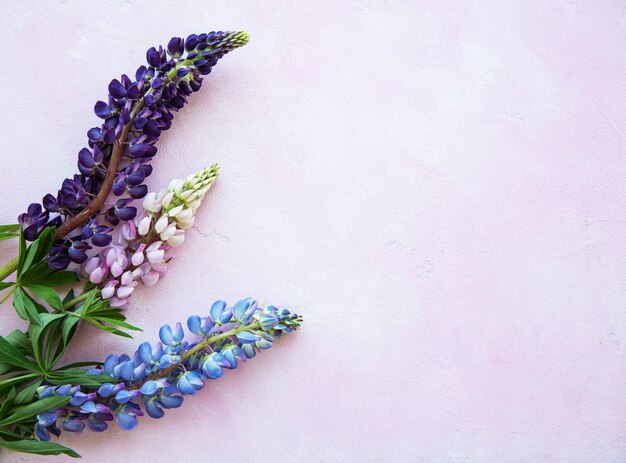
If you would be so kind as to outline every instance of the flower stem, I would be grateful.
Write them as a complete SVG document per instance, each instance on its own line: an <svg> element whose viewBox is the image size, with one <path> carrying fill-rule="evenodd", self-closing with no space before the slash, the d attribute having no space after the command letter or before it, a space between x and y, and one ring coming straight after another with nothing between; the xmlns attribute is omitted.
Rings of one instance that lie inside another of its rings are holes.
<svg viewBox="0 0 626 463"><path fill-rule="evenodd" d="M166 369L161 371L153 377L149 377L139 383L128 388L129 390L138 389L147 381L166 377L188 359L197 353L205 349L209 346L229 337L235 335L241 331L248 330L252 330L260 328L260 322L256 322L249 325L242 325L220 334L208 336L208 337L201 341L195 346L181 355L179 364L173 365Z"/></svg>
<svg viewBox="0 0 626 463"><path fill-rule="evenodd" d="M4 280L6 278L10 275L17 270L19 259L17 256L16 257L0 268L0 281Z"/></svg>
<svg viewBox="0 0 626 463"><path fill-rule="evenodd" d="M5 294L0 300L0 304L4 303L10 296L14 291L15 290L15 286L13 287L12 287L10 291Z"/></svg>
<svg viewBox="0 0 626 463"><path fill-rule="evenodd" d="M107 198L110 192L117 174L117 169L125 147L125 143L137 113L143 108L145 98L141 98L136 104L131 112L129 122L123 127L121 135L114 145L107 172L100 190L94 199L88 205L88 206L75 216L63 223L57 230L55 236L55 240L59 240L76 228L87 222L92 215L98 212ZM150 93L151 88L146 94Z"/></svg>
<svg viewBox="0 0 626 463"><path fill-rule="evenodd" d="M75 298L70 300L63 304L63 308L68 309L73 307L79 303L87 299L95 289L93 289L93 290L85 292Z"/></svg>

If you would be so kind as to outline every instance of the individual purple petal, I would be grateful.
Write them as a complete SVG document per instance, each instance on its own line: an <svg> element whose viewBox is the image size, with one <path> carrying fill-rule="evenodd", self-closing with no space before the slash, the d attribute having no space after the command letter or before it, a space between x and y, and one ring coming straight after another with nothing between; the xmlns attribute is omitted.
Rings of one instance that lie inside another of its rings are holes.
<svg viewBox="0 0 626 463"><path fill-rule="evenodd" d="M112 241L112 236L107 234L95 233L97 234L94 234L91 241L95 246L102 247L108 246Z"/></svg>
<svg viewBox="0 0 626 463"><path fill-rule="evenodd" d="M131 220L135 218L137 214L137 208L133 207L126 207L122 208L116 209L116 216L121 220L126 221Z"/></svg>
<svg viewBox="0 0 626 463"><path fill-rule="evenodd" d="M118 99L126 97L126 89L123 84L116 79L113 79L110 83L108 89L110 95Z"/></svg>
<svg viewBox="0 0 626 463"><path fill-rule="evenodd" d="M94 107L94 111L97 116L103 119L105 119L109 117L113 114L110 107L104 102L102 101L97 101Z"/></svg>
<svg viewBox="0 0 626 463"><path fill-rule="evenodd" d="M146 185L139 185L128 188L128 192L131 197L136 199L140 199L146 196L148 189Z"/></svg>
<svg viewBox="0 0 626 463"><path fill-rule="evenodd" d="M97 127L95 127L90 129L87 133L89 140L96 142L102 141L103 136L102 129Z"/></svg>

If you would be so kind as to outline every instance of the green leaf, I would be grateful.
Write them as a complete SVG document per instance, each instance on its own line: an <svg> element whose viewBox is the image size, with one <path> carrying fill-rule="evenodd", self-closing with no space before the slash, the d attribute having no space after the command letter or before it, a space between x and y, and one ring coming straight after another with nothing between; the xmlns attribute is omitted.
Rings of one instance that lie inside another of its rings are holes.
<svg viewBox="0 0 626 463"><path fill-rule="evenodd" d="M0 396L2 396L9 392L12 387L19 388L23 386L33 379L35 379L41 375L37 373L30 373L26 374L22 373L12 377L0 380Z"/></svg>
<svg viewBox="0 0 626 463"><path fill-rule="evenodd" d="M36 364L31 361L21 352L4 338L0 336L0 361L12 365L24 368L26 370L37 371L38 369Z"/></svg>
<svg viewBox="0 0 626 463"><path fill-rule="evenodd" d="M18 269L22 267L23 265L24 260L26 256L26 242L23 235L23 229L20 228L19 247Z"/></svg>
<svg viewBox="0 0 626 463"><path fill-rule="evenodd" d="M44 259L47 255L54 241L55 227L47 227L27 249L25 249L25 242L20 241L20 254L18 266L18 282L25 275L34 264L38 264L45 263ZM23 240L23 232L20 239Z"/></svg>
<svg viewBox="0 0 626 463"><path fill-rule="evenodd" d="M12 387L4 400L4 401L0 406L0 419L1 419L7 416L9 410L13 405L15 403L16 391L15 387Z"/></svg>
<svg viewBox="0 0 626 463"><path fill-rule="evenodd" d="M23 404L31 402L34 398L36 394L38 387L42 384L43 379L38 379L27 386L16 395L15 402L17 404Z"/></svg>
<svg viewBox="0 0 626 463"><path fill-rule="evenodd" d="M63 304L60 297L55 290L49 287L36 285L32 284L28 284L26 287L32 292L40 298L46 302L53 308L59 310L63 310Z"/></svg>
<svg viewBox="0 0 626 463"><path fill-rule="evenodd" d="M19 286L14 290L13 301L13 305L16 310L18 314L22 319L29 320L35 324L39 324L39 312L37 308L31 299L27 297L23 290Z"/></svg>
<svg viewBox="0 0 626 463"><path fill-rule="evenodd" d="M69 368L64 370L60 369L46 375L46 380L50 383L56 385L61 385L68 384L85 386L90 387L95 387L108 382L114 382L115 379L107 375L95 375L87 374L85 369L73 368Z"/></svg>
<svg viewBox="0 0 626 463"><path fill-rule="evenodd" d="M19 350L26 355L32 355L32 349L31 345L30 340L27 334L15 328L9 335L5 336L6 340Z"/></svg>
<svg viewBox="0 0 626 463"><path fill-rule="evenodd" d="M18 268L18 278L26 273L33 263L38 250L40 245L40 241L36 239L28 248L24 260Z"/></svg>
<svg viewBox="0 0 626 463"><path fill-rule="evenodd" d="M36 401L30 404L17 407L11 410L12 413L0 421L0 426L6 426L15 424L28 419L40 413L47 411L56 409L67 404L72 397L67 396L50 396Z"/></svg>
<svg viewBox="0 0 626 463"><path fill-rule="evenodd" d="M19 224L10 224L6 225L0 225L0 233L13 232L18 231L18 230L20 226Z"/></svg>
<svg viewBox="0 0 626 463"><path fill-rule="evenodd" d="M64 366L55 371L58 371L70 369L74 369L80 367L85 367L87 366L92 367L99 366L103 365L103 362L95 361L85 361L81 362L75 362Z"/></svg>
<svg viewBox="0 0 626 463"><path fill-rule="evenodd" d="M143 331L141 328L137 327L126 322L118 319L117 318L103 317L98 317L98 321L105 322L109 324L114 325L131 330L136 331Z"/></svg>
<svg viewBox="0 0 626 463"><path fill-rule="evenodd" d="M20 235L17 233L4 233L0 232L0 241L12 239L17 237Z"/></svg>
<svg viewBox="0 0 626 463"><path fill-rule="evenodd" d="M42 261L46 268L41 270L37 267L37 272L33 272L34 268L30 271L26 277L21 280L28 285L38 285L52 288L72 284L79 280L76 272L66 271L56 271L48 266L46 261Z"/></svg>
<svg viewBox="0 0 626 463"><path fill-rule="evenodd" d="M70 342L74 335L76 331L77 325L80 319L77 317L72 316L68 316L63 320L62 325L62 336L63 342L66 346Z"/></svg>
<svg viewBox="0 0 626 463"><path fill-rule="evenodd" d="M16 283L12 282L0 282L0 291L10 287L14 285Z"/></svg>
<svg viewBox="0 0 626 463"><path fill-rule="evenodd" d="M89 318L85 318L86 321L103 330L119 336L132 339L131 335L115 328L111 326L106 325L94 319Z"/></svg>
<svg viewBox="0 0 626 463"><path fill-rule="evenodd" d="M23 439L25 440L13 441L0 441L0 448L4 448L13 451L34 454L45 455L54 455L65 454L73 458L80 458L80 455L71 449L56 443L50 442L45 442L33 439Z"/></svg>

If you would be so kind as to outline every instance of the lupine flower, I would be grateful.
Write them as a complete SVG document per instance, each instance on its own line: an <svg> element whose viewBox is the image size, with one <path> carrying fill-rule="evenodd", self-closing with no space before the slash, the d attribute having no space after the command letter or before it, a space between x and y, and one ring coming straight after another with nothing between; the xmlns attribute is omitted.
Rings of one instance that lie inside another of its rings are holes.
<svg viewBox="0 0 626 463"><path fill-rule="evenodd" d="M113 419L122 429L131 430L138 424L137 417L144 415L144 409L151 418L161 418L165 414L164 410L178 407L182 404L186 395L193 395L204 386L204 380L217 379L224 375L224 369L236 369L239 362L255 357L258 350L270 348L276 338L298 329L302 320L300 316L276 307L258 308L255 300L248 298L236 303L234 308L228 308L223 300L216 302L205 317L190 316L187 323L195 337L187 340L180 322L173 327L164 324L159 331L160 342L153 348L146 342L142 343L132 357L127 355L108 355L102 367L91 370L91 374L112 376L116 382L103 384L96 390L83 390L77 386L42 386L37 389L40 398L56 395L71 396L68 406L38 414L34 434L41 440L50 440L50 433L59 436L61 429L72 432L81 432L86 426L97 432L104 431Z"/></svg>
<svg viewBox="0 0 626 463"><path fill-rule="evenodd" d="M101 126L90 129L87 134L89 147L81 149L78 155L78 175L64 181L56 196L48 193L40 204L31 204L26 213L20 215L18 219L24 230L24 237L32 242L48 226L58 227L87 208L92 198L100 192L115 146L123 144L124 148L111 191L121 198L104 213L105 220L114 225L134 219L138 211L132 201L146 196L147 188L143 183L153 170L149 163L157 151L156 144L162 131L169 129L174 113L185 105L190 94L199 90L203 79L222 56L249 41L246 32L219 32L170 39L167 49L151 47L147 53L148 66L139 66L133 79L126 75L109 83L107 101L98 101L94 108L95 114L104 120ZM100 223L94 212L87 227L93 232L81 230L62 239L51 251L48 263L53 269L62 270L71 262L84 263L85 251L93 246L100 247L109 245L110 227ZM181 243L180 235L171 228L157 232L171 246ZM180 230L189 224L189 218L183 212L177 219Z"/></svg>
<svg viewBox="0 0 626 463"><path fill-rule="evenodd" d="M87 250L70 248L71 253L81 252L85 254L81 259L83 264L80 270L81 276L101 288L101 298L109 300L110 307L119 308L126 308L130 297L140 282L147 286L152 286L165 275L170 257L170 249L183 243L186 229L193 225L195 214L204 197L218 177L218 166L214 165L182 180L177 179L170 182L168 188L158 192L148 193L143 202L144 211L132 221L124 222L114 231L108 244L99 250L98 255L87 258ZM103 228L92 221L83 228L84 234L92 237L92 241L97 236L108 236Z"/></svg>

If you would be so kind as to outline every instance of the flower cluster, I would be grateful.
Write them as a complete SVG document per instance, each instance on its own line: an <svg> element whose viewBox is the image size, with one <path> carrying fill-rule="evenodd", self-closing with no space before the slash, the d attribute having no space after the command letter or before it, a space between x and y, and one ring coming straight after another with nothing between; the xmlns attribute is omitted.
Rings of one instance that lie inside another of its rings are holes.
<svg viewBox="0 0 626 463"><path fill-rule="evenodd" d="M142 66L136 71L134 80L125 75L111 81L107 101L98 101L94 108L96 115L104 120L103 124L88 131L89 147L83 148L78 154L78 167L80 174L64 181L56 196L49 194L43 198L42 204L31 204L26 212L18 217L27 240L32 241L48 226L59 227L87 209L107 183L107 176L113 175L111 191L121 199L105 211L104 218L112 226L136 218L137 210L132 204L133 200L143 198L148 192L143 180L153 172L149 163L157 151L155 145L161 133L170 127L174 112L186 105L188 95L200 89L203 75L209 74L212 68L224 54L247 43L248 35L244 32L218 32L197 35L193 34L185 39L176 37L171 39L166 50L162 47L149 49L147 53L148 66ZM112 227L99 223L96 217L97 210L91 210L80 225L88 222L86 229L66 237L51 249L48 262L51 267L58 270L65 269L72 262L83 264L87 259L86 249L110 245Z"/></svg>
<svg viewBox="0 0 626 463"><path fill-rule="evenodd" d="M109 305L115 308L126 308L128 300L139 281L148 286L154 285L166 273L169 249L181 245L184 240L185 230L193 226L196 211L204 197L218 177L218 166L214 165L182 180L176 179L170 182L167 189L147 194L143 200L144 213L136 215L133 221L128 221L119 226L112 235L112 240L94 256L85 260L80 273L93 284L101 288L101 298L110 300ZM92 240L97 239L98 227L92 227ZM82 229L88 229L89 224Z"/></svg>
<svg viewBox="0 0 626 463"><path fill-rule="evenodd" d="M89 371L93 374L110 376L114 380L100 386L97 390L83 390L76 386L42 386L37 390L40 398L52 395L63 395L71 398L66 406L37 415L35 433L40 440L48 441L51 433L58 436L62 429L72 432L81 432L86 426L94 431L104 431L108 426L107 422L115 420L120 427L127 430L132 429L137 425L137 417L143 415L145 410L150 417L157 418L164 416L164 409L179 407L182 403L185 395L193 395L204 386L204 380L221 378L225 369L237 368L238 362L253 358L258 350L271 347L275 339L300 327L301 317L287 310L269 306L263 309L258 307L255 300L248 298L238 302L231 308L223 301L215 302L206 317L190 316L187 322L188 329L194 336L186 340L182 325L178 323L173 327L164 324L159 331L160 342L153 346L146 342L142 343L132 357L108 355L102 367Z"/></svg>

